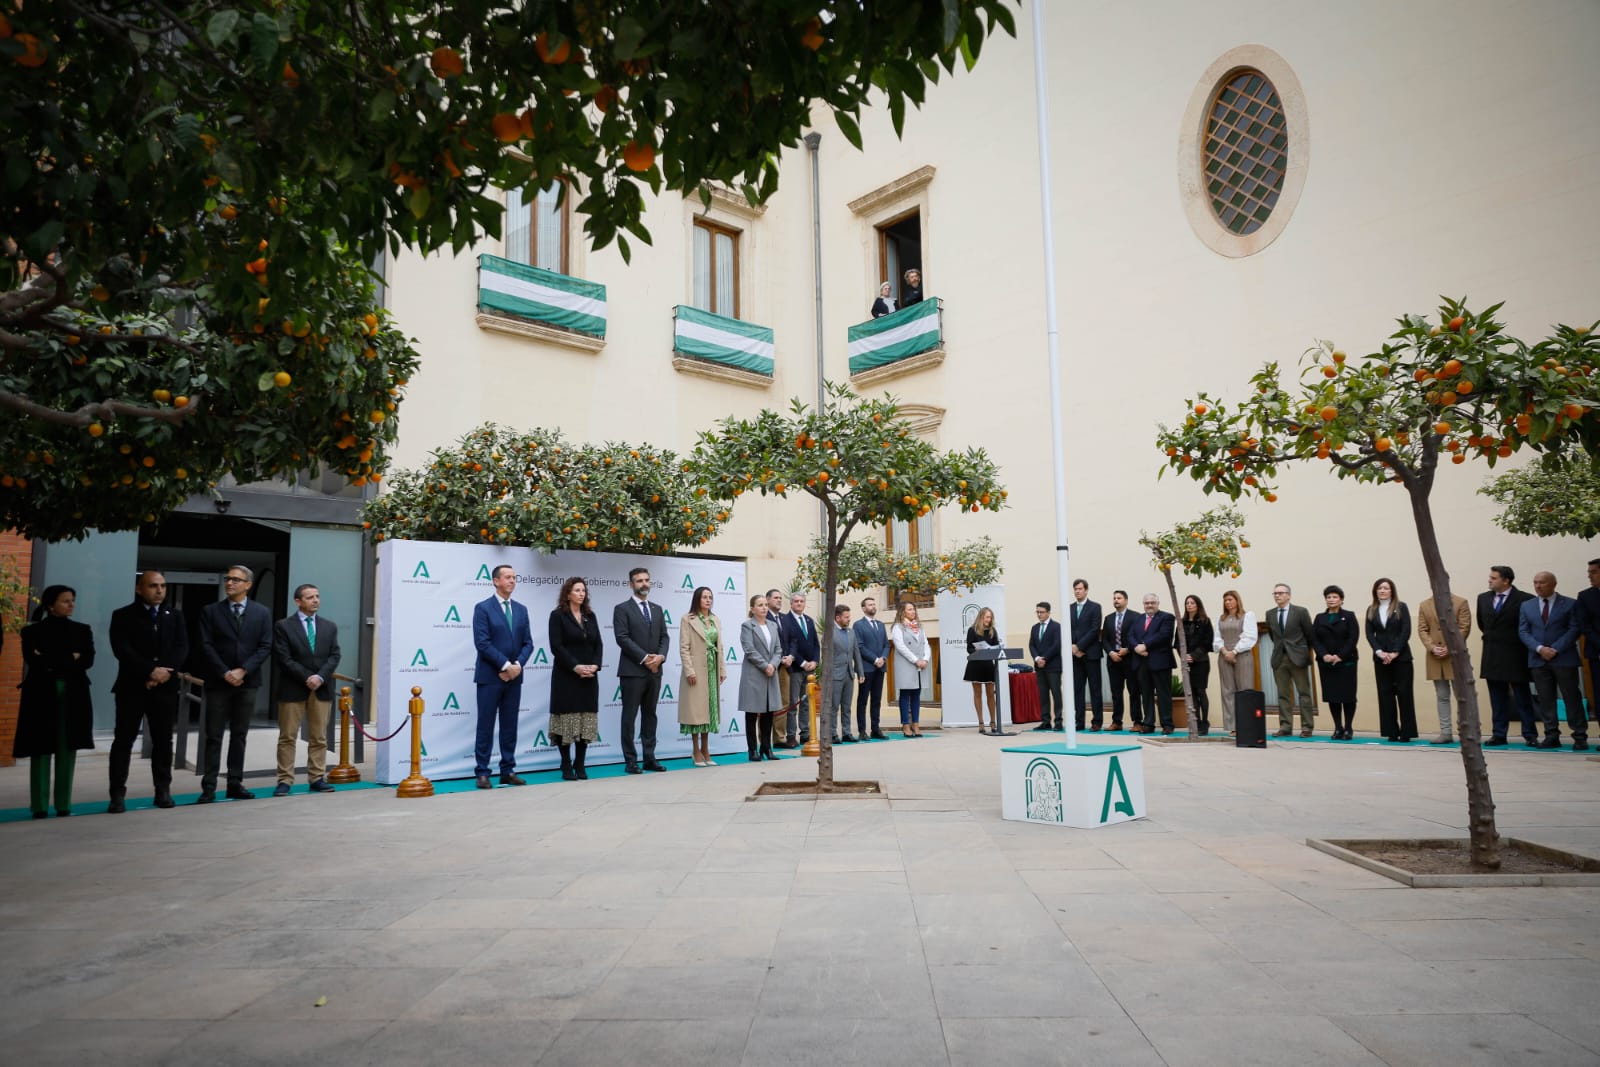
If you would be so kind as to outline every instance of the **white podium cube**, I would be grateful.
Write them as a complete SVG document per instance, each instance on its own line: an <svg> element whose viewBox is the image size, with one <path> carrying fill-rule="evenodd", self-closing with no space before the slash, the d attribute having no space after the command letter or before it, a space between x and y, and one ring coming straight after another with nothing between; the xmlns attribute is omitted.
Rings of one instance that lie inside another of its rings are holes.
<svg viewBox="0 0 1600 1067"><path fill-rule="evenodd" d="M1002 813L1006 820L1035 822L1091 829L1146 817L1146 813L1141 745L1080 745L1072 749L1060 742L1001 749Z"/></svg>

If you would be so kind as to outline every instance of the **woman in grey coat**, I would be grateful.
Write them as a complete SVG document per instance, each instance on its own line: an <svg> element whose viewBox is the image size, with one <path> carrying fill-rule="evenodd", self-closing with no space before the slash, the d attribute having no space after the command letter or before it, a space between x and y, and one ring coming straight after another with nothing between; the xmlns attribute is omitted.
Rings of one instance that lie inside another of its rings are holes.
<svg viewBox="0 0 1600 1067"><path fill-rule="evenodd" d="M782 653L778 623L768 617L768 605L765 597L753 596L750 602L749 618L741 625L740 640L743 656L739 688L738 707L745 715L748 756L750 762L776 759L772 749L773 713L782 707L777 678L777 669Z"/></svg>

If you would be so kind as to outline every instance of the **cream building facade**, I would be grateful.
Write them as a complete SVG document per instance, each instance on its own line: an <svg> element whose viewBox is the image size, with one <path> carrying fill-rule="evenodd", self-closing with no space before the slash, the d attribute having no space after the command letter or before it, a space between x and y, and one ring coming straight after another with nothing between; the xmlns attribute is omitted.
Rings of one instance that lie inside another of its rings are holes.
<svg viewBox="0 0 1600 1067"><path fill-rule="evenodd" d="M1593 61L1600 9L1592 0L1314 4L1048 4L1044 7L1072 572L1107 606L1113 589L1165 591L1136 538L1189 518L1211 502L1189 481L1157 480L1156 423L1176 420L1201 388L1232 398L1266 359L1291 365L1320 337L1356 353L1375 350L1403 312L1431 313L1440 294L1467 295L1476 307L1502 300L1512 333L1538 338L1552 324L1600 318L1600 69ZM824 375L901 398L939 447L985 446L1002 468L1012 507L999 515L940 513L916 538L937 548L986 535L1002 545L1013 642L1022 642L1035 599L1058 600L1047 385L1040 179L1030 6L1021 8L1018 37L989 40L977 68L943 80L896 140L886 110L863 116L864 152L853 149L824 113L816 121ZM625 265L616 248L588 249L576 218L552 245L558 211L531 209L549 263L564 275L604 286L604 341L481 308L482 256L537 260L539 239L484 240L469 255L401 256L387 266L390 305L425 357L408 393L398 465L411 467L480 422L559 427L574 438L645 440L685 452L714 420L816 397L818 386L812 161L804 147L784 153L782 189L761 209L734 198L655 197L645 218L654 240ZM1216 613L1226 586L1259 614L1278 580L1314 611L1325 583L1342 584L1358 613L1381 575L1415 606L1426 586L1406 498L1311 471L1290 471L1275 505L1244 504L1251 547L1238 582L1182 582ZM1455 591L1474 598L1491 563L1511 563L1527 588L1534 570L1552 569L1569 595L1581 587L1593 545L1515 537L1494 527L1478 464L1444 471L1433 502ZM1229 231L1213 206L1203 159L1212 108L1240 70L1265 74L1284 120L1275 182L1257 182L1247 232ZM942 301L940 333L928 351L852 376L848 340L891 266L919 265L927 297ZM752 587L785 584L818 519L804 500L745 499L707 551L747 557ZM674 308L699 305L771 332L771 373L674 353ZM1364 665L1360 725L1376 725L1370 666ZM1425 733L1432 722L1432 694L1418 678L1417 704Z"/></svg>

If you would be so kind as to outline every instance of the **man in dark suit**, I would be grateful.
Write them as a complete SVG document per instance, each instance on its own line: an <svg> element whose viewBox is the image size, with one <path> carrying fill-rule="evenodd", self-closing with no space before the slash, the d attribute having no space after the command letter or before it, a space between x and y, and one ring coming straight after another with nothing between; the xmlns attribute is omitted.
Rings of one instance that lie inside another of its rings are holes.
<svg viewBox="0 0 1600 1067"><path fill-rule="evenodd" d="M1088 694L1087 705L1090 713L1091 731L1097 732L1102 729L1102 700L1101 661L1103 654L1101 639L1102 611L1099 604L1087 598L1088 585L1082 578L1073 582L1074 602L1070 611L1071 652L1073 657L1073 684L1075 725L1078 730L1085 729L1086 689Z"/></svg>
<svg viewBox="0 0 1600 1067"><path fill-rule="evenodd" d="M255 794L243 787L245 751L250 720L261 683L261 668L271 653L272 621L268 609L247 596L253 586L253 572L242 564L229 567L223 578L225 598L201 609L199 632L205 680L206 734L202 792L196 803L211 803L215 800L224 726L229 734L225 796L230 799L253 799Z"/></svg>
<svg viewBox="0 0 1600 1067"><path fill-rule="evenodd" d="M1291 603L1292 591L1289 585L1280 582L1273 588L1274 606L1265 613L1264 626L1272 641L1271 661L1279 709L1279 728L1274 736L1292 735L1295 706L1298 702L1302 725L1301 737L1311 737L1314 732L1315 705L1311 688L1310 674L1312 625L1309 610Z"/></svg>
<svg viewBox="0 0 1600 1067"><path fill-rule="evenodd" d="M1479 595L1476 606L1477 625L1482 638L1481 673L1489 693L1492 719L1492 737L1482 743L1489 746L1506 745L1513 703L1521 723L1522 736L1529 747L1538 746L1537 731L1526 648L1522 644L1519 633L1519 620L1522 605L1531 595L1514 587L1514 571L1508 564L1490 567L1487 591Z"/></svg>
<svg viewBox="0 0 1600 1067"><path fill-rule="evenodd" d="M1135 619L1132 626L1134 667L1143 710L1143 734L1153 734L1158 717L1163 734L1173 734L1171 679L1176 662L1173 652L1175 617L1159 609L1159 597L1151 592L1142 598L1144 613Z"/></svg>
<svg viewBox="0 0 1600 1067"><path fill-rule="evenodd" d="M301 722L305 722L308 741L307 776L311 792L334 792L334 787L325 780L328 717L335 688L332 678L341 658L336 623L319 615L320 593L315 585L302 584L293 591L297 612L275 623L273 644L277 671L279 726L276 797L288 796L293 786L296 744Z"/></svg>
<svg viewBox="0 0 1600 1067"><path fill-rule="evenodd" d="M1140 728L1143 722L1140 696L1135 681L1132 644L1129 638L1134 615L1127 610L1128 599L1125 590L1115 590L1113 594L1113 612L1105 617L1101 635L1101 643L1107 662L1107 673L1110 681L1112 712L1112 730L1119 731L1124 728L1124 691L1127 698L1127 706L1134 728Z"/></svg>
<svg viewBox="0 0 1600 1067"><path fill-rule="evenodd" d="M868 738L884 739L880 726L880 708L889 649L886 627L877 618L876 598L866 597L861 603L863 617L853 624L863 667L862 680L857 690L856 709L858 736L864 740ZM870 734L869 729L869 704L870 708Z"/></svg>
<svg viewBox="0 0 1600 1067"><path fill-rule="evenodd" d="M793 748L810 741L810 721L809 706L806 702L808 682L820 658L820 641L816 621L805 614L807 599L805 594L796 592L790 598L790 611L781 617L780 624L784 655L783 660L788 669L789 685L787 702L801 701L785 717L785 740L781 747Z"/></svg>
<svg viewBox="0 0 1600 1067"><path fill-rule="evenodd" d="M489 758L498 720L500 784L518 786L526 783L515 771L518 719L524 667L534 651L527 608L512 599L517 578L513 567L501 563L490 572L495 594L474 605L473 634L476 653L474 680L476 687L475 786L480 789L491 789Z"/></svg>
<svg viewBox="0 0 1600 1067"><path fill-rule="evenodd" d="M1575 752L1588 749L1587 733L1581 682L1581 661L1577 647L1580 625L1578 601L1557 593L1555 575L1545 570L1534 575L1535 596L1522 603L1519 618L1519 637L1527 650L1530 673L1537 692L1539 713L1544 725L1544 737L1540 748L1555 749L1560 747L1560 732L1557 703L1557 690L1565 709Z"/></svg>
<svg viewBox="0 0 1600 1067"><path fill-rule="evenodd" d="M167 584L163 574L154 569L141 572L136 581L136 601L113 612L110 622L110 643L119 668L113 688L116 708L115 733L110 752L110 813L125 812L125 797L133 744L143 721L147 722L152 745L151 770L157 808L173 808L171 789L174 726L177 712L178 674L188 656L188 634L181 614L164 607Z"/></svg>
<svg viewBox="0 0 1600 1067"><path fill-rule="evenodd" d="M1036 604L1036 625L1029 630L1028 653L1034 665L1041 719L1038 731L1064 730L1061 676L1062 670L1061 627L1051 616L1050 602L1041 601Z"/></svg>
<svg viewBox="0 0 1600 1067"><path fill-rule="evenodd" d="M1580 591L1577 597L1584 657L1588 660L1591 679L1600 687L1600 559L1592 559L1586 564L1590 587ZM1591 701L1588 707L1589 719L1600 723L1600 713L1596 712L1595 702Z"/></svg>
<svg viewBox="0 0 1600 1067"><path fill-rule="evenodd" d="M622 708L620 728L626 773L642 773L634 740L635 725L637 720L643 752L643 771L666 771L655 757L657 738L657 707L662 677L660 671L670 644L664 611L648 602L652 579L646 567L634 567L628 576L633 596L615 607L613 617L614 636L621 650L617 674L621 689Z"/></svg>

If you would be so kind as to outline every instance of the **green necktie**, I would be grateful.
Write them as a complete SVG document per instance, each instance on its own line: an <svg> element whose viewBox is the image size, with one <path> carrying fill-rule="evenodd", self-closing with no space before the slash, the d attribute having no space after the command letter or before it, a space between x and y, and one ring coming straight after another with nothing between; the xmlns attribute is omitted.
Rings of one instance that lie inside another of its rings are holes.
<svg viewBox="0 0 1600 1067"><path fill-rule="evenodd" d="M508 600L503 602L503 607L508 629L514 629L512 608L511 604Z"/></svg>
<svg viewBox="0 0 1600 1067"><path fill-rule="evenodd" d="M308 645L313 652L315 651L315 619L313 615L306 618L306 633Z"/></svg>

